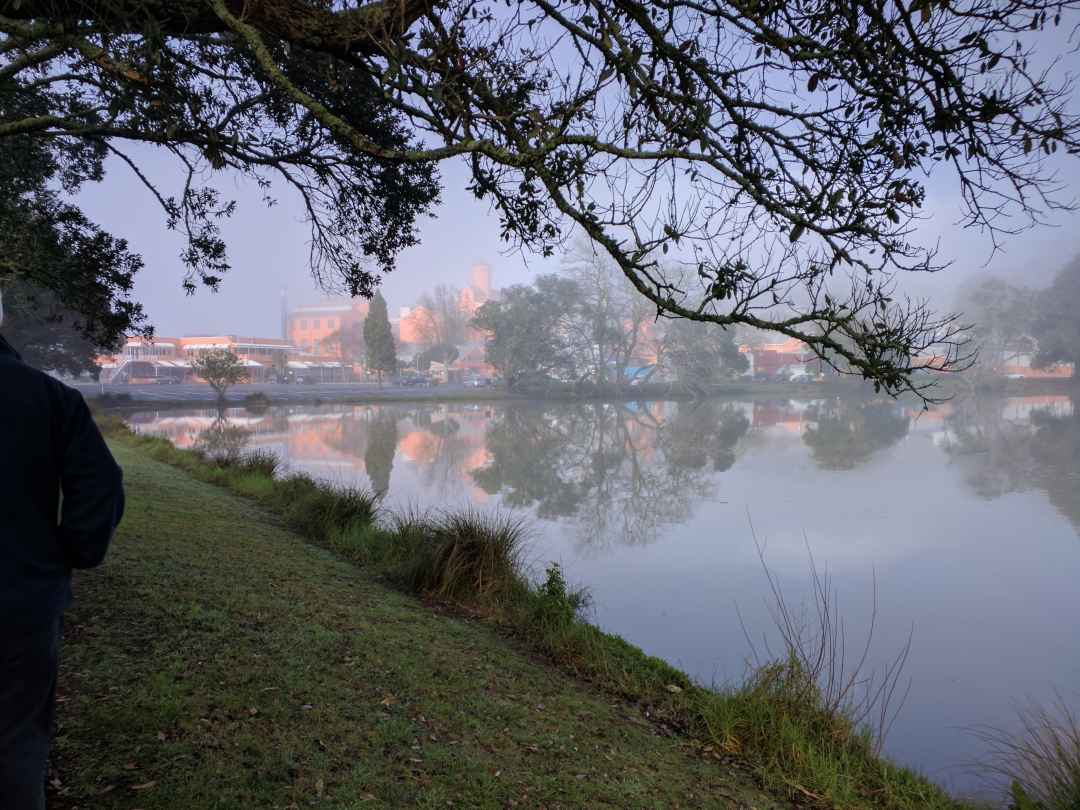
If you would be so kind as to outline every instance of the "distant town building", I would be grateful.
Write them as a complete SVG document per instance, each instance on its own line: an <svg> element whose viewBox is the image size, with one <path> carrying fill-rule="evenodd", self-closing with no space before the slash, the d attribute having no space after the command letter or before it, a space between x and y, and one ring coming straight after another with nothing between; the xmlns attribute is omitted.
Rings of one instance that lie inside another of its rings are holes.
<svg viewBox="0 0 1080 810"><path fill-rule="evenodd" d="M152 340L138 336L129 337L117 355L100 359L103 381L135 383L150 382L184 382L193 380L191 361L200 354L212 351L229 351L235 353L247 370L249 380L253 382L271 381L280 377L295 348L287 341L276 338L249 337L230 335L212 335L214 336L158 337Z"/></svg>
<svg viewBox="0 0 1080 810"><path fill-rule="evenodd" d="M290 308L284 289L280 301L280 336L275 338L211 335L176 337L160 336L150 340L137 336L130 337L117 354L98 358L103 382L195 382L190 361L201 352L226 349L236 354L248 370L250 381L296 380L327 381L358 379L364 372L355 353L346 351L348 330L361 330L369 309L369 302L362 298L328 298L318 303ZM390 321L404 358L417 355L423 345L430 315L422 306L401 307L399 317ZM470 268L468 285L458 294L458 307L469 320L481 305L495 297L490 265L479 263ZM484 362L483 335L469 328L458 361L445 371L448 377L460 376L464 371L489 375L494 372Z"/></svg>
<svg viewBox="0 0 1080 810"><path fill-rule="evenodd" d="M489 264L479 263L472 266L470 270L470 278L469 285L460 291L459 304L462 311L470 318L475 315L477 309L484 303L490 300L494 294L492 286L492 272Z"/></svg>
<svg viewBox="0 0 1080 810"><path fill-rule="evenodd" d="M744 344L739 347L739 351L745 355L749 363L747 375L757 378L774 379L780 377L788 377L794 374L819 371L816 356L804 342L792 337L782 342L754 345Z"/></svg>
<svg viewBox="0 0 1080 810"><path fill-rule="evenodd" d="M1039 350L1038 340L1029 336L1023 336L1004 349L996 365L999 374L1011 379L1067 379L1073 377L1074 369L1072 363L1061 363L1050 365L1044 368L1035 368L1034 363Z"/></svg>
<svg viewBox="0 0 1080 810"><path fill-rule="evenodd" d="M297 307L290 311L288 317L288 339L300 352L317 357L333 357L341 360L341 345L332 338L344 328L361 327L368 310L368 300L361 298L348 299L328 299L318 304Z"/></svg>
<svg viewBox="0 0 1080 810"><path fill-rule="evenodd" d="M410 307L406 306L399 308L398 316L394 325L395 338L400 346L404 348L405 352L409 353L410 349L417 349L424 341L424 335L431 315L425 307L417 305Z"/></svg>
<svg viewBox="0 0 1080 810"><path fill-rule="evenodd" d="M274 381L282 377L294 348L288 341L278 338L242 337L231 335L215 335L213 336L193 336L181 338L180 343L188 361L195 359L202 354L215 351L228 351L238 356L242 365L246 368L249 382L267 382Z"/></svg>

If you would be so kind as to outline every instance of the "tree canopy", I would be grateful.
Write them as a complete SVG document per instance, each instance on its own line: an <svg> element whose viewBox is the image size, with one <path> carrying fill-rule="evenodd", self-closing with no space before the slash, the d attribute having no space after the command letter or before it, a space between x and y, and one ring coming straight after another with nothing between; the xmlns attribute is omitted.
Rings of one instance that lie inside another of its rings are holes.
<svg viewBox="0 0 1080 810"><path fill-rule="evenodd" d="M207 382L218 395L219 401L223 402L229 387L247 380L248 374L238 356L229 350L211 350L199 354L192 359L192 371Z"/></svg>
<svg viewBox="0 0 1080 810"><path fill-rule="evenodd" d="M594 244L578 238L564 256L562 270L577 286L575 310L570 329L575 354L586 367L585 372L597 383L625 381L625 370L631 366L636 352L648 343L655 312L644 298L637 294L614 262Z"/></svg>
<svg viewBox="0 0 1080 810"><path fill-rule="evenodd" d="M497 208L506 240L548 254L573 226L601 246L660 316L763 328L805 341L817 354L894 392L919 387L916 357L929 351L962 368L968 356L959 321L896 295L895 273L939 268L934 249L919 244L913 227L927 200L925 177L944 172L958 182L967 223L999 236L1065 205L1045 159L1059 149L1075 152L1079 122L1070 109L1069 85L1048 52L1033 54L1039 30L1069 22L1080 3L1037 0L890 1L870 0L666 0L540 0L506 5L476 0L0 0L0 137L43 141L49 150L108 149L151 185L128 146L145 142L169 151L189 175L175 195L152 186L169 224L187 233L188 284L217 284L228 263L217 226L232 204L198 181L203 167L238 170L268 187L274 177L299 193L312 229L312 264L318 278L366 294L416 236L415 219L437 199L436 162L462 156L472 168L471 190Z"/></svg>
<svg viewBox="0 0 1080 810"><path fill-rule="evenodd" d="M1074 376L1080 376L1080 256L1077 256L1060 270L1049 287L1038 294L1038 312L1031 325L1033 335L1040 342L1036 363L1045 366L1065 362L1074 364Z"/></svg>
<svg viewBox="0 0 1080 810"><path fill-rule="evenodd" d="M20 280L9 284L4 291L2 332L25 362L35 367L75 375L86 373L97 374L96 358L109 347L100 346L90 339L78 328L79 316L61 305L53 293Z"/></svg>
<svg viewBox="0 0 1080 810"><path fill-rule="evenodd" d="M31 365L77 374L97 369L93 362L97 355L114 349L127 333L150 333L141 305L132 299L133 280L143 261L128 250L126 242L102 231L62 197L63 191L76 191L84 179L100 175L102 150L86 142L51 148L46 142L27 139L0 138L0 231L4 236L4 247L0 255L0 280L7 314L3 329ZM11 111L13 105L0 78L0 115Z"/></svg>
<svg viewBox="0 0 1080 810"><path fill-rule="evenodd" d="M1039 317L1037 296L1032 290L1012 284L1002 278L990 277L971 281L961 290L960 305L965 317L972 323L972 334L979 351L977 371L996 373L1016 355L1027 349L1024 345Z"/></svg>
<svg viewBox="0 0 1080 810"><path fill-rule="evenodd" d="M417 328L425 349L429 349L439 346L461 346L466 340L467 315L460 306L460 290L440 283L433 290L422 293L417 302Z"/></svg>
<svg viewBox="0 0 1080 810"><path fill-rule="evenodd" d="M540 275L533 285L514 285L504 290L498 300L486 302L479 307L471 325L485 332L485 360L497 369L509 388L514 388L525 382L550 378L576 377L580 358L575 351L572 325L579 298L579 288L575 281L554 275Z"/></svg>
<svg viewBox="0 0 1080 810"><path fill-rule="evenodd" d="M684 321L675 321L670 324L659 344L659 364L680 382L694 386L715 383L726 377L743 373L749 368L749 362L744 354L740 353L732 332L713 326L703 326Z"/></svg>

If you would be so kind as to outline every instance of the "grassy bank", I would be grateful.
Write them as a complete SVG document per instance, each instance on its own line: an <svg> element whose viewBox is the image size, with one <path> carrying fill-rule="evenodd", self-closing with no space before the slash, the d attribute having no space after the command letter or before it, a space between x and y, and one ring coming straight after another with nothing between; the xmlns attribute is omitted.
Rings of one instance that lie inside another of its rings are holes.
<svg viewBox="0 0 1080 810"><path fill-rule="evenodd" d="M794 647L787 659L765 665L744 685L721 693L697 687L683 673L578 619L579 596L567 590L556 568L537 586L526 582L516 561L521 531L511 524L498 525L476 516L376 518L376 504L364 492L332 491L303 476L276 476L272 459L257 457L215 462L171 446L165 440L135 437L114 429L114 440L128 464L148 465L147 457L166 462L198 479L253 500L307 540L402 588L432 598L455 613L480 618L503 629L521 646L557 664L560 671L578 680L559 681L581 699L598 689L631 717L647 717L653 728L671 734L701 762L713 763L712 779L723 784L709 801L743 787L727 785L733 774L749 768L757 782L782 799L818 807L951 808L961 806L925 780L876 756L873 736L852 717L856 708L821 685L820 670ZM250 574L243 574L234 586L265 577L275 581L277 568L291 565L276 546ZM257 513L249 508L212 547L242 542ZM183 499L192 517L191 535L205 535L199 501L206 496L206 489ZM156 530L129 522L126 531L150 538ZM454 784L446 796L459 799L472 796L466 786ZM426 639L417 647L416 656L435 658L439 654L425 649ZM616 806L649 806L626 799L613 801ZM146 491L146 498L164 497L163 487ZM223 634L233 621L219 617Z"/></svg>
<svg viewBox="0 0 1080 810"><path fill-rule="evenodd" d="M528 649L483 623L438 609L393 589L283 527L280 517L252 502L151 458L162 449L119 438L111 443L127 475L128 512L105 567L76 577L76 605L69 611L61 680L53 807L200 810L207 808L527 807L778 808L740 769L718 763L678 736L663 733L635 707L529 656ZM248 474L232 481L249 489L266 486ZM219 475L203 468L202 479Z"/></svg>

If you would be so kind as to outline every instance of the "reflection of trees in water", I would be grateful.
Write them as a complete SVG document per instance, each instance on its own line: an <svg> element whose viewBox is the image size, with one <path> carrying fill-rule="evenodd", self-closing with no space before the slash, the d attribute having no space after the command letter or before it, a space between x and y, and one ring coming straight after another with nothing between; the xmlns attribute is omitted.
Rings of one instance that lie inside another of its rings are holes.
<svg viewBox="0 0 1080 810"><path fill-rule="evenodd" d="M545 519L577 517L583 538L590 544L617 542L636 544L651 543L660 527L687 520L693 501L707 495L712 487L711 472L730 468L736 445L750 424L738 409L710 402L680 403L668 419L659 409L624 407L608 404L585 404L547 408L536 406L509 406L488 426L486 444L490 462L471 474L478 485L488 493L501 495L503 504L517 508L534 508L537 516Z"/></svg>
<svg viewBox="0 0 1080 810"><path fill-rule="evenodd" d="M409 419L412 424L423 428L427 445L425 456L418 465L420 478L425 487L443 497L456 492L465 478L466 463L471 452L479 446L481 439L476 435L469 436L462 426L463 415L455 415L453 406L442 406L435 408L428 406L414 409L410 412Z"/></svg>
<svg viewBox="0 0 1080 810"><path fill-rule="evenodd" d="M327 438L326 442L337 450L364 461L364 466L373 492L381 496L388 492L398 440L398 426L399 416L395 408L372 407L358 410L344 415L333 434Z"/></svg>
<svg viewBox="0 0 1080 810"><path fill-rule="evenodd" d="M906 436L909 430L910 418L898 403L891 401L854 401L837 398L814 406L808 415L809 420L814 423L803 432L803 440L810 450L812 458L820 468L828 470L851 470L867 462L874 454L893 445Z"/></svg>
<svg viewBox="0 0 1080 810"><path fill-rule="evenodd" d="M672 418L664 426L662 433L664 455L667 464L698 471L710 466L716 471L726 471L732 467L736 459L735 449L749 429L750 423L742 411L730 405L722 406L715 402L701 401L681 404Z"/></svg>
<svg viewBox="0 0 1080 810"><path fill-rule="evenodd" d="M489 423L486 433L486 447L490 457L489 463L472 473L473 480L488 494L501 494L503 503L514 508L536 507L537 516L543 518L567 517L576 513L580 502L580 490L565 472L567 465L564 460L570 451L573 437L580 433L583 420L582 408L590 406L560 408L558 413L527 406L509 405Z"/></svg>
<svg viewBox="0 0 1080 810"><path fill-rule="evenodd" d="M252 432L236 425L231 425L226 417L222 414L207 428L200 433L193 444L195 450L219 461L232 462L240 458L251 440Z"/></svg>
<svg viewBox="0 0 1080 810"><path fill-rule="evenodd" d="M366 424L367 440L364 456L365 469L370 480L373 491L380 496L384 496L388 491L398 439L397 418L393 412L380 411Z"/></svg>
<svg viewBox="0 0 1080 810"><path fill-rule="evenodd" d="M1007 402L1003 400L981 400L976 398L959 403L947 420L949 430L946 450L963 470L965 481L979 497L991 499L1010 493L1035 489L1045 492L1056 509L1080 532L1080 417L1074 403L1070 413L1056 414L1047 409L1033 409L1026 418L1007 418L1006 413Z"/></svg>
<svg viewBox="0 0 1080 810"><path fill-rule="evenodd" d="M465 436L459 421L446 407L426 405L412 408L377 406L365 408L345 416L336 432L327 442L336 449L356 458L362 458L373 490L383 496L388 491L393 466L399 443L411 435L418 435L422 440L422 457L415 459L422 482L436 494L443 494L459 485L464 477L465 464L469 454L479 443L478 439Z"/></svg>

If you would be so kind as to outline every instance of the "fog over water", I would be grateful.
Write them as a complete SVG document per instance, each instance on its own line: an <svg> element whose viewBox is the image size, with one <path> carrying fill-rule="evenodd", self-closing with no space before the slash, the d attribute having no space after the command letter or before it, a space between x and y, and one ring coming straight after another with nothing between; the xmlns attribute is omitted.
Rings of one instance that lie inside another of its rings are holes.
<svg viewBox="0 0 1080 810"><path fill-rule="evenodd" d="M537 572L550 560L562 562L570 582L587 585L593 597L593 620L707 682L739 681L752 654L746 636L775 643L765 580L754 539L793 605L809 598L808 553L834 581L851 648L860 647L876 599L878 614L871 660L881 666L913 636L907 668L912 690L888 740L887 753L957 791L974 791L981 784L963 765L986 754L969 729L978 724L1010 725L1014 701L1066 694L1080 682L1080 649L1071 617L1080 612L1075 572L1080 568L1080 416L1069 396L1052 395L1005 399L960 399L926 412L888 399L752 399L673 403L432 403L272 408L263 414L230 408L227 420L250 431L249 446L273 450L295 468L333 482L385 490L388 507L509 509L529 520L534 536L530 554ZM193 446L218 417L214 410L139 412L130 419L139 431L166 435L179 446Z"/></svg>

